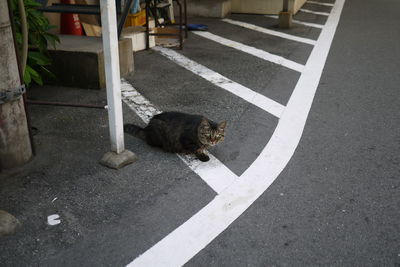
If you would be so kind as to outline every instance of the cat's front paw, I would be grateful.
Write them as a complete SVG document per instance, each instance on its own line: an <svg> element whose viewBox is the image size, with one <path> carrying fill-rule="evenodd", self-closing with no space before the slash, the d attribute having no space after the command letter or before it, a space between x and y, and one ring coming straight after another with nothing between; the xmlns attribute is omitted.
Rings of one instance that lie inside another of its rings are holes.
<svg viewBox="0 0 400 267"><path fill-rule="evenodd" d="M199 154L201 155L197 155L198 159L203 162L206 162L210 160L209 156L205 154Z"/></svg>

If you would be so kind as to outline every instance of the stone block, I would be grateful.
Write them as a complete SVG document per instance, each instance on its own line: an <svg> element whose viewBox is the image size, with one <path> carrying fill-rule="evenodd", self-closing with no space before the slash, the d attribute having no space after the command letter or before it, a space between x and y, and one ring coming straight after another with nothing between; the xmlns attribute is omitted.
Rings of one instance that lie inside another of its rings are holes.
<svg viewBox="0 0 400 267"><path fill-rule="evenodd" d="M60 35L60 44L55 48L49 46L49 52L53 62L49 68L51 72L55 74L56 78L55 80L46 79L46 83L72 87L95 89L106 88L105 80L104 59L102 40L101 37L75 36L73 35ZM123 77L134 71L134 63L131 40L125 39L120 39L119 45L120 74Z"/></svg>

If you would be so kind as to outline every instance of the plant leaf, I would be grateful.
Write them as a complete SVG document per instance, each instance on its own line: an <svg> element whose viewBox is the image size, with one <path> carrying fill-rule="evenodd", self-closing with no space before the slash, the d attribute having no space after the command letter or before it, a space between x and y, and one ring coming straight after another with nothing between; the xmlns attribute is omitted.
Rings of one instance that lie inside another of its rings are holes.
<svg viewBox="0 0 400 267"><path fill-rule="evenodd" d="M23 79L26 86L28 86L31 82L31 76L28 70L28 68L25 68L24 75Z"/></svg>
<svg viewBox="0 0 400 267"><path fill-rule="evenodd" d="M56 76L50 71L45 67L43 66L41 66L41 72L46 76L52 79L56 79Z"/></svg>
<svg viewBox="0 0 400 267"><path fill-rule="evenodd" d="M37 76L32 76L32 78L37 84L42 86L43 85L43 81L41 76L39 75Z"/></svg>
<svg viewBox="0 0 400 267"><path fill-rule="evenodd" d="M26 65L26 69L25 70L35 82L40 85L43 85L43 82L41 77L38 72L28 65Z"/></svg>
<svg viewBox="0 0 400 267"><path fill-rule="evenodd" d="M33 81L41 86L43 83L42 75L53 77L55 76L46 68L44 66L51 64L51 60L48 54L48 45L55 47L57 41L59 43L59 38L55 35L47 32L55 26L51 26L48 19L36 8L42 6L37 0L23 0L24 3L28 26L28 47L29 47L27 64L25 69L23 78L26 85L28 85ZM11 0L11 6L14 16L16 36L16 42L20 50L22 45L21 22L21 18L18 6L18 0Z"/></svg>
<svg viewBox="0 0 400 267"><path fill-rule="evenodd" d="M48 57L43 54L39 52L33 51L29 51L28 54L28 58L35 61L36 64L39 65L43 66L44 65L48 65L52 62L51 61Z"/></svg>

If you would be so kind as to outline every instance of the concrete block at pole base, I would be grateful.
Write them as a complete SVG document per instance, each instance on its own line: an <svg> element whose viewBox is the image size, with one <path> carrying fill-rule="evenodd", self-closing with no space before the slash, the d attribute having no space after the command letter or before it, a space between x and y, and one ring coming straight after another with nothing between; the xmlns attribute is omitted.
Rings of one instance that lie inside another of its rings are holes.
<svg viewBox="0 0 400 267"><path fill-rule="evenodd" d="M49 46L49 52L53 62L49 68L52 73L56 76L55 80L49 79L45 83L64 86L94 89L106 88L102 38L98 37L93 37L69 35L60 35L60 43L56 48ZM119 42L119 52L120 74L123 78L134 71L134 59L132 49L132 43L130 39L121 39Z"/></svg>
<svg viewBox="0 0 400 267"><path fill-rule="evenodd" d="M16 232L17 228L21 225L19 221L12 215L5 211L1 210L0 211L0 237L6 235L12 234Z"/></svg>
<svg viewBox="0 0 400 267"><path fill-rule="evenodd" d="M124 150L124 151L118 154L117 153L112 151L105 154L100 161L100 165L101 164L107 167L115 169L119 169L134 162L138 159L136 155L132 152L128 150Z"/></svg>
<svg viewBox="0 0 400 267"><path fill-rule="evenodd" d="M291 28L292 26L292 13L291 11L287 12L283 12L283 11L279 13L279 28Z"/></svg>

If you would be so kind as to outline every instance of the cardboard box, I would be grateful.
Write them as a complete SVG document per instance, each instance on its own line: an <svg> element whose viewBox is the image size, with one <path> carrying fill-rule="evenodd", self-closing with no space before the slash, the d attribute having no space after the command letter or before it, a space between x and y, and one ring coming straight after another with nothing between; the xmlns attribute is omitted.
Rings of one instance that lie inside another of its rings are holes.
<svg viewBox="0 0 400 267"><path fill-rule="evenodd" d="M122 36L125 38L130 39L132 43L132 48L134 52L140 51L146 49L146 38L145 27L139 26L133 26L129 27L125 27L122 32ZM155 37L150 35L149 40L149 46L150 48L155 46ZM149 32L154 32L153 30Z"/></svg>
<svg viewBox="0 0 400 267"><path fill-rule="evenodd" d="M155 28L155 30L156 33L173 34L179 34L179 29L174 27L166 27L162 28L159 27ZM166 38L179 39L179 36L173 36L163 35L159 35L161 36L157 36L157 38Z"/></svg>
<svg viewBox="0 0 400 267"><path fill-rule="evenodd" d="M179 29L174 27L168 27L160 28L159 27L155 28L155 30L156 33L172 34L178 34L174 36L170 35L162 35L156 36L155 42L157 46L158 45L166 47L176 47L180 45L179 38Z"/></svg>

